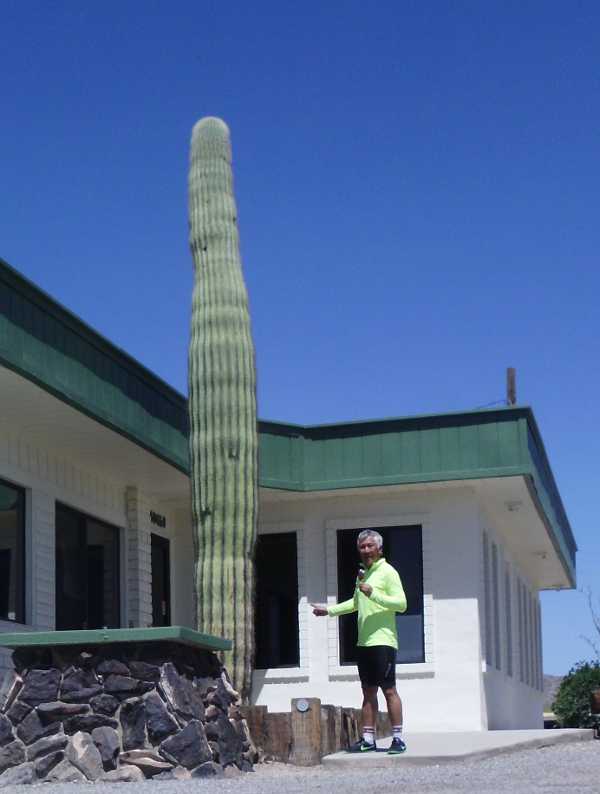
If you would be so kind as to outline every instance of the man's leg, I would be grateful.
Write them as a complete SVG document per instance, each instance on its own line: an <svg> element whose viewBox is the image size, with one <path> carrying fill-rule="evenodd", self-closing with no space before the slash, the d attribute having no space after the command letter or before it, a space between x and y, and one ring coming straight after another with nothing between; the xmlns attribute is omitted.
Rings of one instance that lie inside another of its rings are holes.
<svg viewBox="0 0 600 794"><path fill-rule="evenodd" d="M398 694L395 686L382 689L387 703L387 707L391 725L394 726L401 726L403 723L403 715L402 702Z"/></svg>
<svg viewBox="0 0 600 794"><path fill-rule="evenodd" d="M401 753L406 750L406 746L402 738L403 722L403 714L402 703L395 686L389 686L382 689L386 699L389 717L392 729L392 743L387 753L394 754Z"/></svg>
<svg viewBox="0 0 600 794"><path fill-rule="evenodd" d="M377 686L369 687L364 685L362 688L363 693L362 716L363 726L369 728L375 729L377 718L378 709L377 692Z"/></svg>

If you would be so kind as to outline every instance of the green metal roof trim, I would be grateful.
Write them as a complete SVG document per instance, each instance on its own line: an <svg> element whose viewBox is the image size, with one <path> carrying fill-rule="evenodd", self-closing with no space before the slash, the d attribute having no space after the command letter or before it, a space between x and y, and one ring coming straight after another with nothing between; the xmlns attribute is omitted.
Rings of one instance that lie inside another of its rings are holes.
<svg viewBox="0 0 600 794"><path fill-rule="evenodd" d="M525 476L573 583L576 546L532 411L527 406L306 427L273 422L259 422L259 480L262 487L302 492L391 484L416 483L517 475ZM187 399L0 260L0 362L71 405L142 446L184 472L189 474Z"/></svg>
<svg viewBox="0 0 600 794"><path fill-rule="evenodd" d="M184 471L188 471L188 420L186 399L126 353L111 343L0 259L0 362L90 416L129 438Z"/></svg>
<svg viewBox="0 0 600 794"><path fill-rule="evenodd" d="M509 476L524 476L571 582L575 584L575 553L577 548L532 410L525 406L309 427L263 422L260 426L260 483L263 487L304 492L394 484L421 483Z"/></svg>
<svg viewBox="0 0 600 794"><path fill-rule="evenodd" d="M186 627L178 626L143 628L55 631L39 632L0 633L0 646L12 648L27 647L72 646L106 645L116 643L162 642L166 641L178 643L202 649L215 651L232 650L232 641L201 633Z"/></svg>

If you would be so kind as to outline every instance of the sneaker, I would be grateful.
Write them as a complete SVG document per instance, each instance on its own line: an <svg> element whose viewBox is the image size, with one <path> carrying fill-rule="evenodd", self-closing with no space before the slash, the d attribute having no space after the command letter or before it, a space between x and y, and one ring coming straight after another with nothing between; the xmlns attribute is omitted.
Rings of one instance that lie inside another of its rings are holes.
<svg viewBox="0 0 600 794"><path fill-rule="evenodd" d="M400 754L406 751L406 746L403 740L399 738L393 738L390 746L387 752L388 754L392 755L396 754Z"/></svg>
<svg viewBox="0 0 600 794"><path fill-rule="evenodd" d="M366 742L363 738L347 749L347 752L354 753L361 753L365 752L376 751L377 749L376 743L371 744L371 743Z"/></svg>

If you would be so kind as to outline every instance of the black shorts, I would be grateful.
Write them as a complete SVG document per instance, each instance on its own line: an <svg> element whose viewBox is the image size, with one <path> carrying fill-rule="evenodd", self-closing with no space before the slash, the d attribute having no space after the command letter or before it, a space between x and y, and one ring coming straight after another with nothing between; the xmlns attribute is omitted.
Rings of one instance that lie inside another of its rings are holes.
<svg viewBox="0 0 600 794"><path fill-rule="evenodd" d="M380 645L376 646L357 646L358 671L362 687L381 687L385 689L395 687L396 683L396 649L389 646Z"/></svg>

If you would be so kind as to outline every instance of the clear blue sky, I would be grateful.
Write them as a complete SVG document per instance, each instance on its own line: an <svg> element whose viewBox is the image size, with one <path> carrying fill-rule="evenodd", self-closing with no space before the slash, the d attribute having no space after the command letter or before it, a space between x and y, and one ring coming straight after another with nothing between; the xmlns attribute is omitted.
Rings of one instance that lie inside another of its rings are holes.
<svg viewBox="0 0 600 794"><path fill-rule="evenodd" d="M187 244L187 168L189 135L194 122L203 115L221 115L231 126L244 269L250 296L259 372L260 417L309 423L468 409L503 399L505 367L517 367L519 400L534 408L579 546L579 586L600 592L600 536L595 502L599 479L598 350L600 131L600 5L596 2L407 2L151 2L88 2L5 0L1 3L0 256L182 392L186 390L186 365L192 270ZM579 635L594 633L582 594L574 592L543 595L545 672L561 673L592 652Z"/></svg>

